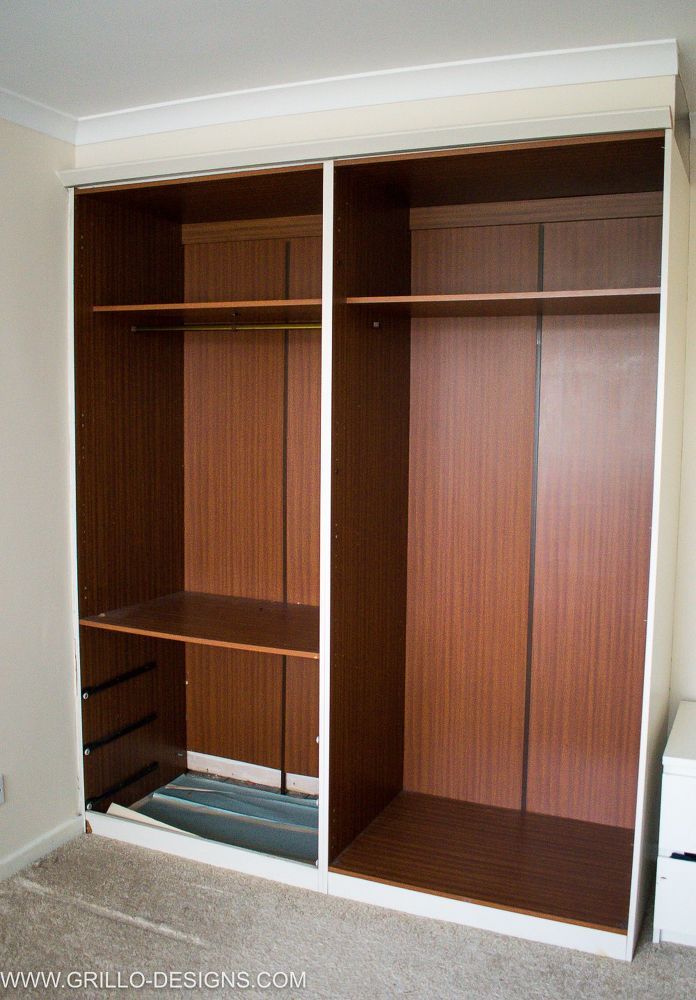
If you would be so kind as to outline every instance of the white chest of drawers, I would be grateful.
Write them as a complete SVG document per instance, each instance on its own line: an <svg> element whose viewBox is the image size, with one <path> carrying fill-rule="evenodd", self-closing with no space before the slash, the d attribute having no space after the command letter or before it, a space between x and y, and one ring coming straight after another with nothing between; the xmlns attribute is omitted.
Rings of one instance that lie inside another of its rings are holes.
<svg viewBox="0 0 696 1000"><path fill-rule="evenodd" d="M696 702L681 702L663 757L663 775L653 941L669 941L696 946Z"/></svg>

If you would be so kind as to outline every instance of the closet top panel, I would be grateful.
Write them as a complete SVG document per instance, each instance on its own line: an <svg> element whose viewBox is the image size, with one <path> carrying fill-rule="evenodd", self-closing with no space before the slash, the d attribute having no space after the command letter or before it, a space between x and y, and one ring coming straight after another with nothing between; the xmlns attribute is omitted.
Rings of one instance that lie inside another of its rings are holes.
<svg viewBox="0 0 696 1000"><path fill-rule="evenodd" d="M387 185L400 194L405 204L413 207L601 195L662 190L664 169L664 133L651 132L608 136L576 137L569 140L545 141L403 155L376 159L345 161L336 168L352 172L366 184Z"/></svg>
<svg viewBox="0 0 696 1000"><path fill-rule="evenodd" d="M312 165L271 170L246 171L223 176L190 178L185 180L168 180L145 184L133 184L110 188L98 188L78 190L78 197L102 200L148 211L176 222L190 223L320 214L322 210L322 165Z"/></svg>

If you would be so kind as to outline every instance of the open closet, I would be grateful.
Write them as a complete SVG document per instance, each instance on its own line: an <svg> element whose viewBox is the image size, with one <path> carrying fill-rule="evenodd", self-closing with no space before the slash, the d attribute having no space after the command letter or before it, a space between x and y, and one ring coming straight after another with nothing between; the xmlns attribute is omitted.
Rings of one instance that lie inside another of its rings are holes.
<svg viewBox="0 0 696 1000"><path fill-rule="evenodd" d="M318 794L319 433L322 169L312 169L249 174L232 182L198 181L85 193L76 203L76 375L79 581L86 797L88 809L107 810L112 802L128 806L164 785L167 798L142 807L154 818L166 819L179 798L191 833L193 783L204 803L235 796L231 809L244 815L232 842L254 847L254 828L267 846L267 811L280 826L294 827L303 806L310 825L300 849L290 833L270 852L313 863L317 862L316 801L298 800L297 793ZM183 781L183 791L168 784L189 769L240 779L239 786ZM279 790L254 799L248 816L249 782Z"/></svg>
<svg viewBox="0 0 696 1000"><path fill-rule="evenodd" d="M310 888L617 955L630 954L642 905L643 806L663 722L649 722L651 688L669 673L665 655L651 680L653 649L668 626L656 626L657 537L667 537L655 498L672 490L662 462L668 377L665 341L665 132L654 130L360 158L202 177L79 189L75 196L75 365L78 574L85 797L95 831L145 844L137 816L204 839L199 847L163 836L155 846Z"/></svg>
<svg viewBox="0 0 696 1000"><path fill-rule="evenodd" d="M642 703L653 481L662 210L662 139L648 139L435 154L336 165L334 380L330 867L336 872L608 929L625 929L628 917Z"/></svg>

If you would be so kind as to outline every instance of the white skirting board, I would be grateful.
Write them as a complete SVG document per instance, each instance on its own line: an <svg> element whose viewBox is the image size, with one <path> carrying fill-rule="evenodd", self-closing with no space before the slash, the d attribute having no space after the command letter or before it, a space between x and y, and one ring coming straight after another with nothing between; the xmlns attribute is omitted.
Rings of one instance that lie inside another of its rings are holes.
<svg viewBox="0 0 696 1000"><path fill-rule="evenodd" d="M609 932L574 924L537 917L493 907L466 902L335 873L328 872L328 893L332 895L420 916L443 920L484 930L546 944L561 946L620 960L629 960L626 934Z"/></svg>
<svg viewBox="0 0 696 1000"><path fill-rule="evenodd" d="M28 844L5 857L0 857L0 880L7 878L53 851L69 841L79 836L84 830L84 825L82 817L74 816L58 826L36 838Z"/></svg>
<svg viewBox="0 0 696 1000"><path fill-rule="evenodd" d="M319 883L318 871L316 867L263 854L257 852L191 836L185 833L103 813L91 812L86 817L93 834L225 869L268 879L296 887L317 891Z"/></svg>
<svg viewBox="0 0 696 1000"><path fill-rule="evenodd" d="M189 770L250 782L272 788L280 788L281 774L280 770L263 766L187 750L187 766ZM311 795L319 795L319 779L311 776L286 773L287 791Z"/></svg>

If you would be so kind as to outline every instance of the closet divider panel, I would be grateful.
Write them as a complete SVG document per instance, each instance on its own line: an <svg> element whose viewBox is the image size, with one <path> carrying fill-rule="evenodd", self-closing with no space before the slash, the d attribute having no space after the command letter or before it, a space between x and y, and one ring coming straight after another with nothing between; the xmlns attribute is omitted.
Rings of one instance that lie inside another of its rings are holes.
<svg viewBox="0 0 696 1000"><path fill-rule="evenodd" d="M413 321L411 353L411 428L404 788L408 790L510 808L520 808L523 759L532 478L533 470L536 327L534 317L497 319Z"/></svg>
<svg viewBox="0 0 696 1000"><path fill-rule="evenodd" d="M409 373L409 319L353 310L343 302L347 294L409 293L410 242L407 205L398 192L352 177L349 170L337 170L335 185L332 446L332 529L331 642L329 859L334 859L379 813L402 788L408 472Z"/></svg>
<svg viewBox="0 0 696 1000"><path fill-rule="evenodd" d="M652 497L657 351L657 316L546 317L543 329L537 520L527 798L528 811L629 828L634 822L642 701Z"/></svg>

